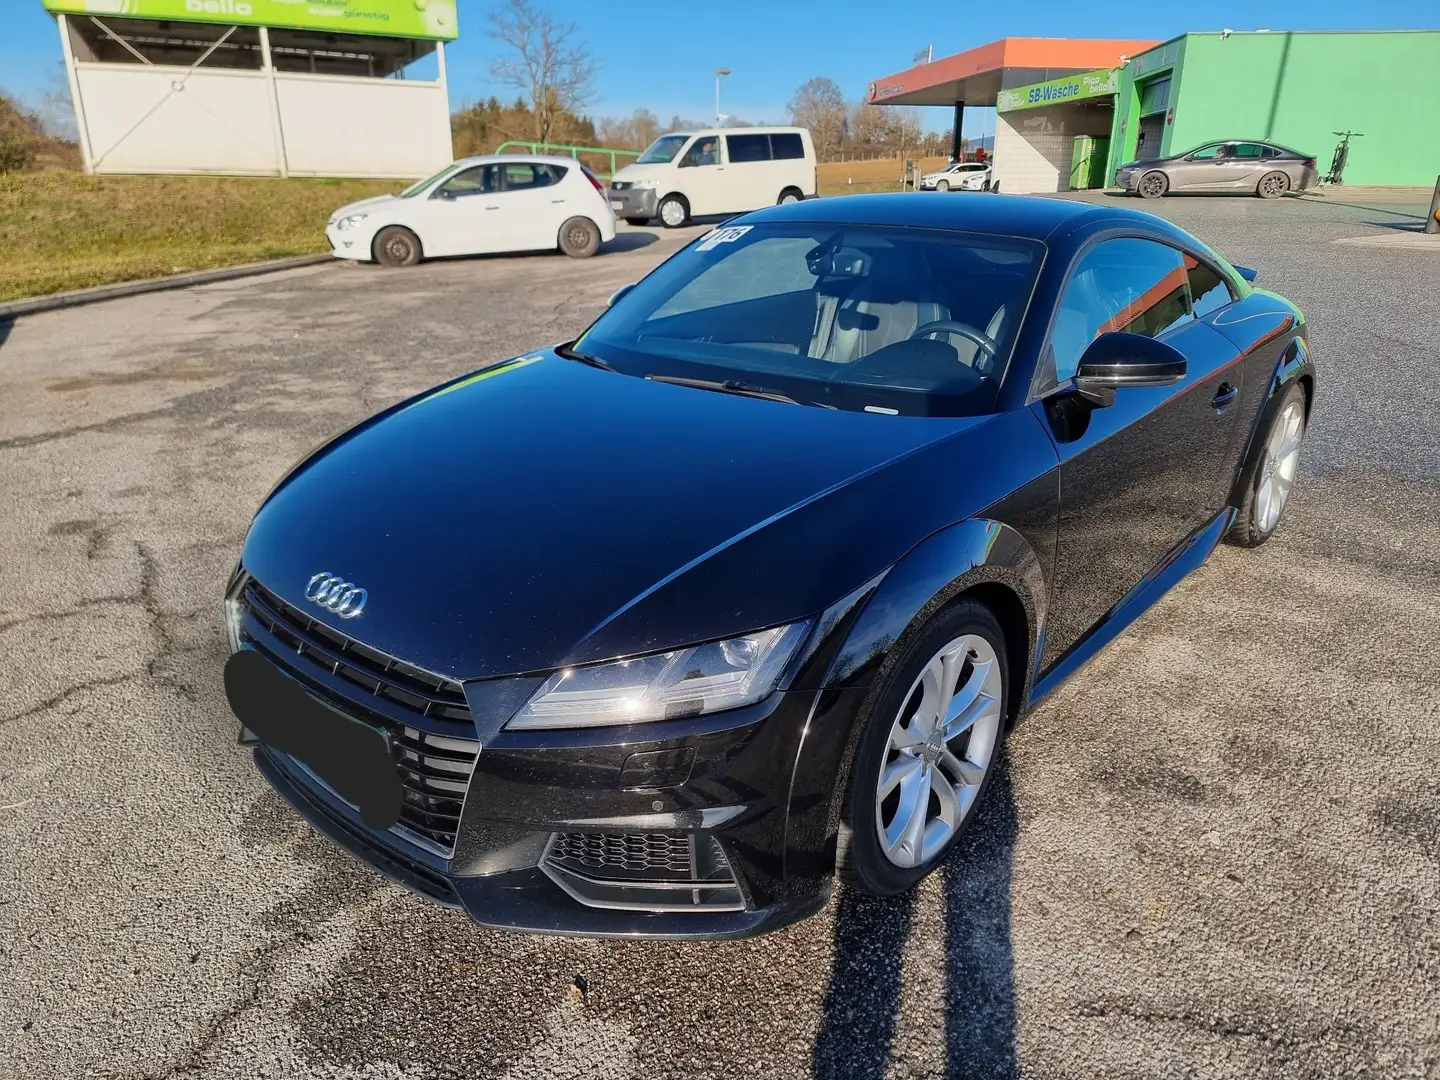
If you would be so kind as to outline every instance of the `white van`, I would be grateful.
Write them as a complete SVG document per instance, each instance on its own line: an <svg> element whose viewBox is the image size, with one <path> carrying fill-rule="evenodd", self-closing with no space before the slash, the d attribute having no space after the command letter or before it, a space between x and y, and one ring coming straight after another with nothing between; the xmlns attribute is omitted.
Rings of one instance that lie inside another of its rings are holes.
<svg viewBox="0 0 1440 1080"><path fill-rule="evenodd" d="M618 170L612 179L609 192L613 211L632 225L644 224L657 216L667 228L685 225L691 217L741 212L816 196L817 190L816 159L810 132L803 128L761 128L753 127L667 134L656 140L635 162Z"/></svg>

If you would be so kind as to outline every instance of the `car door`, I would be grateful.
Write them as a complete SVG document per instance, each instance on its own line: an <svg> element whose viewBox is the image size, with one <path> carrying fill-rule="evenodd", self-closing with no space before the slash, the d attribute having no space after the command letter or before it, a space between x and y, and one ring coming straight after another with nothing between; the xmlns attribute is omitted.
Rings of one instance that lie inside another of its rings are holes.
<svg viewBox="0 0 1440 1080"><path fill-rule="evenodd" d="M1217 160L1223 154L1224 144L1217 143L1204 146L1173 162L1166 170L1170 179L1170 191L1188 190L1192 191L1215 187L1224 181Z"/></svg>
<svg viewBox="0 0 1440 1080"><path fill-rule="evenodd" d="M544 250L556 247L561 223L569 216L564 186L559 183L562 173L561 167L542 162L517 161L499 163L500 189L494 201L498 206L496 236L503 246L491 250L515 251Z"/></svg>
<svg viewBox="0 0 1440 1080"><path fill-rule="evenodd" d="M483 253L500 250L496 214L499 177L496 165L475 165L457 172L441 184L416 208L414 226L426 257Z"/></svg>
<svg viewBox="0 0 1440 1080"><path fill-rule="evenodd" d="M1240 369L1234 344L1193 316L1188 277L1180 251L1156 240L1117 236L1092 245L1077 258L1061 297L1042 356L1042 395L1034 405L1052 433L1061 462L1057 554L1042 664L1047 668L1097 624L1179 544L1216 517L1225 505ZM1120 388L1109 406L1093 406L1066 389L1085 349L1100 333L1123 331L1162 339L1187 356L1187 375L1176 386Z"/></svg>
<svg viewBox="0 0 1440 1080"><path fill-rule="evenodd" d="M737 208L727 204L734 201L733 196L727 198L726 183L726 170L721 158L720 138L715 135L702 135L696 137L683 153L677 164L677 186L689 203L692 215L704 215L721 213Z"/></svg>
<svg viewBox="0 0 1440 1080"><path fill-rule="evenodd" d="M1259 179L1268 168L1264 159L1264 148L1263 144L1239 142L1227 145L1227 151L1222 166L1225 175L1224 186L1226 190L1254 190L1258 185Z"/></svg>
<svg viewBox="0 0 1440 1080"><path fill-rule="evenodd" d="M784 185L780 180L771 156L770 141L768 134L761 132L733 133L724 135L725 151L724 173L726 210L746 210L755 209L776 203Z"/></svg>

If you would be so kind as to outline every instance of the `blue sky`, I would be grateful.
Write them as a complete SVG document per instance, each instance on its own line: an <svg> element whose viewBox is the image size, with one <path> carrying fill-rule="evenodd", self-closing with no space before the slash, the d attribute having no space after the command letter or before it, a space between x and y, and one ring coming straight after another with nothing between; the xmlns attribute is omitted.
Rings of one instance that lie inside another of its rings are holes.
<svg viewBox="0 0 1440 1080"><path fill-rule="evenodd" d="M1190 30L1420 29L1440 26L1436 0L1316 0L1264 10L1252 0L1210 0L1202 5L1139 4L1094 0L1032 0L1028 3L912 4L833 0L824 6L759 0L726 0L725 4L617 5L575 0L537 0L558 17L575 22L600 63L596 99L587 110L593 115L620 115L645 106L665 119L676 113L700 120L713 114L714 67L732 68L722 87L722 111L754 121L781 122L794 88L814 75L832 77L851 98L859 98L869 80L909 67L913 53L930 45L937 58L1006 36L1033 36L1162 39ZM35 96L53 80L61 57L54 22L37 0L0 0L0 90ZM497 46L484 35L489 0L459 0L460 38L448 50L452 106L507 90L489 82L487 68ZM927 109L928 127L948 127L947 114ZM967 132L994 123L977 110ZM1337 72L1337 78L1363 77L1361 73Z"/></svg>

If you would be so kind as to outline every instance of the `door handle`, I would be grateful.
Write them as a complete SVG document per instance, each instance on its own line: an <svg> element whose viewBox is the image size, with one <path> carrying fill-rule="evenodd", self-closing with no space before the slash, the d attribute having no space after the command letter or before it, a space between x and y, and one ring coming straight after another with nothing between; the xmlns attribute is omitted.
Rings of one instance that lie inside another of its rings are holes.
<svg viewBox="0 0 1440 1080"><path fill-rule="evenodd" d="M1238 395L1238 388L1226 382L1222 382L1212 400L1212 407L1216 410L1222 412L1232 404Z"/></svg>
<svg viewBox="0 0 1440 1080"><path fill-rule="evenodd" d="M491 205L484 208L487 211L491 211L500 209L499 205Z"/></svg>

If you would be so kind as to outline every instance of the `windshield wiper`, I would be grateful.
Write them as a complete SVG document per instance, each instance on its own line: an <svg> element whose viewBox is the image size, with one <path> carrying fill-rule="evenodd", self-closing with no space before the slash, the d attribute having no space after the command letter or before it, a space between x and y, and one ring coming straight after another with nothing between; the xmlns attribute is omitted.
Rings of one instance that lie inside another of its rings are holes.
<svg viewBox="0 0 1440 1080"><path fill-rule="evenodd" d="M647 380L701 389L798 405L803 403L787 395L760 387L752 386L733 380L709 380L679 376L657 375L646 375Z"/></svg>
<svg viewBox="0 0 1440 1080"><path fill-rule="evenodd" d="M614 367L602 359L579 351L573 348L573 344L563 344L555 348L556 353L566 359L582 363L605 371L616 371Z"/></svg>

